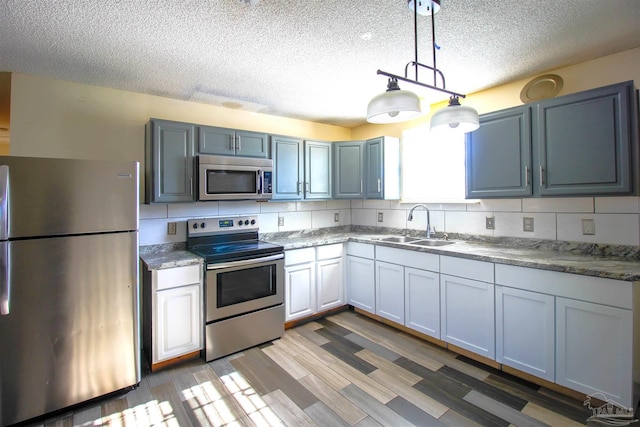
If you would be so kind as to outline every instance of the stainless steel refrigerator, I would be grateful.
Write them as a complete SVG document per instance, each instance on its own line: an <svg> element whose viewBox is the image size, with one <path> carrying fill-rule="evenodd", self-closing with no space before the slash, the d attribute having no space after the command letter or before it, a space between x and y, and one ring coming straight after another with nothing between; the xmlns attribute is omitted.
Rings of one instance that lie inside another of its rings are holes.
<svg viewBox="0 0 640 427"><path fill-rule="evenodd" d="M5 426L52 412L113 392L134 387L140 380L138 303L139 299L138 270L138 186L139 166L137 162L94 161L0 156L0 426Z"/></svg>

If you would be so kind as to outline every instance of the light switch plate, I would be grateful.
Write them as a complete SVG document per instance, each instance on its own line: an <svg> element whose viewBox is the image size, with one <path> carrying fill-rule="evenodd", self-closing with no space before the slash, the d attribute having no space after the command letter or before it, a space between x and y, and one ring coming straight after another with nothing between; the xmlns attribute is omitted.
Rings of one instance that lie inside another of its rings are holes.
<svg viewBox="0 0 640 427"><path fill-rule="evenodd" d="M334 213L334 222L338 222L340 221L339 217L339 213L335 212L337 213Z"/></svg>
<svg viewBox="0 0 640 427"><path fill-rule="evenodd" d="M168 222L167 225L167 234L170 235L175 235L177 232L177 223L175 222Z"/></svg>
<svg viewBox="0 0 640 427"><path fill-rule="evenodd" d="M379 212L378 215L378 222L383 222L383 212Z"/></svg>
<svg viewBox="0 0 640 427"><path fill-rule="evenodd" d="M284 226L284 217L278 217L278 226Z"/></svg>
<svg viewBox="0 0 640 427"><path fill-rule="evenodd" d="M495 229L495 217L491 216L493 217L486 217L486 229Z"/></svg>
<svg viewBox="0 0 640 427"><path fill-rule="evenodd" d="M528 232L533 232L534 230L534 218L532 217L523 217L523 231Z"/></svg>
<svg viewBox="0 0 640 427"><path fill-rule="evenodd" d="M585 235L595 235L595 220L593 219L582 219L582 234Z"/></svg>

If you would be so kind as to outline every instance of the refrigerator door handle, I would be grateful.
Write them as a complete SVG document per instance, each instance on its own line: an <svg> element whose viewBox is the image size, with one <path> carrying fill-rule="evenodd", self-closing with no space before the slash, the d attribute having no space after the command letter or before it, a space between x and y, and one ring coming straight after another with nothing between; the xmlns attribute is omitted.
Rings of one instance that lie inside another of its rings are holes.
<svg viewBox="0 0 640 427"><path fill-rule="evenodd" d="M10 255L9 242L5 241L0 243L0 315L8 315L10 312Z"/></svg>
<svg viewBox="0 0 640 427"><path fill-rule="evenodd" d="M8 240L9 234L8 202L9 192L9 165L0 165L0 241L4 241Z"/></svg>

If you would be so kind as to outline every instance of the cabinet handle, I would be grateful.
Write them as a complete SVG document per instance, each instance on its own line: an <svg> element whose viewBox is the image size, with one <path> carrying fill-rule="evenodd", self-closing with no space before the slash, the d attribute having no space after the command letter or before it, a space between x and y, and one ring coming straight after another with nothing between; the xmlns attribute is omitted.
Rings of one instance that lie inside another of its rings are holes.
<svg viewBox="0 0 640 427"><path fill-rule="evenodd" d="M527 188L531 183L530 178L530 171L528 166L525 166L525 176L526 184Z"/></svg>
<svg viewBox="0 0 640 427"><path fill-rule="evenodd" d="M310 185L309 182L306 182L305 185L305 189L306 193L309 193L310 189Z"/></svg>
<svg viewBox="0 0 640 427"><path fill-rule="evenodd" d="M241 149L241 136L238 135L237 138L237 151L240 151Z"/></svg>
<svg viewBox="0 0 640 427"><path fill-rule="evenodd" d="M381 179L378 179L377 182L377 190L379 194L381 191Z"/></svg>
<svg viewBox="0 0 640 427"><path fill-rule="evenodd" d="M361 180L360 185L360 193L363 193L363 180Z"/></svg>
<svg viewBox="0 0 640 427"><path fill-rule="evenodd" d="M192 196L193 194L193 179L191 176L189 179L189 185L190 189L189 191Z"/></svg>
<svg viewBox="0 0 640 427"><path fill-rule="evenodd" d="M541 164L539 168L540 174L540 185L541 187L545 185L544 174L544 169L542 165Z"/></svg>
<svg viewBox="0 0 640 427"><path fill-rule="evenodd" d="M236 150L235 149L235 136L230 136L229 143L229 149L232 151Z"/></svg>
<svg viewBox="0 0 640 427"><path fill-rule="evenodd" d="M302 182L298 182L297 185L297 194L300 194L302 190Z"/></svg>

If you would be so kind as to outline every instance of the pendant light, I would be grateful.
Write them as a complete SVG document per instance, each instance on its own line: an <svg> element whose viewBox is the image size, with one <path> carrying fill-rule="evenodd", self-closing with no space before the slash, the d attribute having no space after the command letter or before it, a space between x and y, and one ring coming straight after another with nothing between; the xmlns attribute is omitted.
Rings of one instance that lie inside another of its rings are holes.
<svg viewBox="0 0 640 427"><path fill-rule="evenodd" d="M461 133L471 132L479 128L479 117L477 111L470 107L461 105L457 96L451 96L447 107L441 109L433 114L430 121L430 131L452 130Z"/></svg>
<svg viewBox="0 0 640 427"><path fill-rule="evenodd" d="M444 74L436 66L435 15L440 9L441 2L437 0L407 0L409 9L413 11L414 17L414 61L409 62L405 67L404 77L389 73L378 69L377 74L389 77L387 91L373 98L368 105L367 114L367 121L371 123L390 123L408 120L420 114L419 103L417 110L415 102L409 102L409 99L418 99L417 95L407 91L399 90L398 81L406 82L449 94L450 98L449 106L435 113L431 120L431 129L443 127L460 132L469 132L479 127L478 113L471 107L460 105L459 98L466 98L466 95L446 90ZM431 16L432 30L432 49L433 67L418 62L417 23L417 18L418 14ZM418 72L421 67L433 71L433 85L420 82L418 78ZM415 79L408 78L408 71L410 66L414 68L415 74ZM442 87L438 87L438 77L440 77Z"/></svg>
<svg viewBox="0 0 640 427"><path fill-rule="evenodd" d="M417 95L411 91L400 90L397 79L393 78L388 79L387 91L373 98L368 105L367 114L367 120L371 123L392 123L405 121L417 116L421 113L420 101Z"/></svg>

